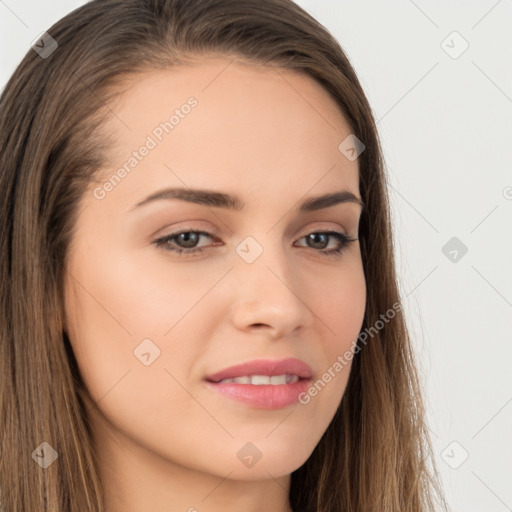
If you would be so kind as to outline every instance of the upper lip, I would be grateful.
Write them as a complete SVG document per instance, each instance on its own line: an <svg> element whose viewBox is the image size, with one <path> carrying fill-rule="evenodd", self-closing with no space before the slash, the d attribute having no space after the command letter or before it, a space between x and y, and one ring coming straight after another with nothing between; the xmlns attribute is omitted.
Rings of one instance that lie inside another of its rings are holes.
<svg viewBox="0 0 512 512"><path fill-rule="evenodd" d="M304 379L308 379L312 377L312 370L310 366L301 360L294 358L288 358L280 360L271 360L263 359L255 360L229 367L206 377L206 380L213 382L218 382L224 379L255 375L262 375L271 376L287 374L296 375L300 378Z"/></svg>

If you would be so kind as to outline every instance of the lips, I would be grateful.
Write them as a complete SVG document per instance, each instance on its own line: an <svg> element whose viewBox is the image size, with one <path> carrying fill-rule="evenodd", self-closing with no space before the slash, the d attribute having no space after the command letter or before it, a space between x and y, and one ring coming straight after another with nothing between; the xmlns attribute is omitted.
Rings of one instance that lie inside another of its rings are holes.
<svg viewBox="0 0 512 512"><path fill-rule="evenodd" d="M254 408L272 410L294 405L298 402L298 397L308 389L313 373L311 367L299 359L290 358L278 361L268 360L256 360L224 369L205 378L205 384L207 388L226 397Z"/></svg>
<svg viewBox="0 0 512 512"><path fill-rule="evenodd" d="M256 378L251 380L250 384L266 384L267 382L263 379L258 379L257 376L266 376L270 377L285 376L296 376L300 379L310 379L312 376L312 370L310 366L301 360L294 358L289 358L281 360L255 360L227 368L206 377L206 381L218 383L226 379L233 379L256 376ZM270 384L273 380L277 385L278 381L276 379L271 379ZM249 384L249 382L244 383Z"/></svg>

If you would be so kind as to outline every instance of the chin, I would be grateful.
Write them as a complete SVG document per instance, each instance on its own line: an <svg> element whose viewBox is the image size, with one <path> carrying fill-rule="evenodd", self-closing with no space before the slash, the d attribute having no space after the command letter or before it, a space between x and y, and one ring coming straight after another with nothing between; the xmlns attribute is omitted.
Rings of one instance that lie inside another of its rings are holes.
<svg viewBox="0 0 512 512"><path fill-rule="evenodd" d="M277 478L288 475L303 465L312 453L315 447L311 440L289 437L278 436L276 431L266 439L263 435L260 440L256 439L249 442L236 442L236 447L235 465L231 457L226 466L226 474L231 470L230 479L249 480L264 480L272 477Z"/></svg>

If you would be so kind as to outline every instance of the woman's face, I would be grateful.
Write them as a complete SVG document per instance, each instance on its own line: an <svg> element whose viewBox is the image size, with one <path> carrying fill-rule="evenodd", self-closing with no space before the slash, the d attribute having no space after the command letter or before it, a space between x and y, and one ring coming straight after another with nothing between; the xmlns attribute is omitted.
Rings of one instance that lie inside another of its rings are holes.
<svg viewBox="0 0 512 512"><path fill-rule="evenodd" d="M111 161L85 195L66 265L66 328L86 386L99 409L89 411L97 442L113 467L120 472L127 461L166 472L178 467L243 481L288 475L306 461L328 426L342 398L350 371L350 361L334 371L335 364L352 346L362 327L366 296L359 241L344 246L338 236L322 234L331 231L357 239L361 207L356 201L325 202L314 208L299 208L316 196L346 191L359 198L358 161L347 157L338 147L352 132L328 93L310 77L288 70L260 67L213 56L191 65L140 74L112 109L116 113L104 129L115 137ZM217 375L222 370L254 360L263 364ZM164 189L179 189L183 197L163 196L147 200ZM287 363L273 367L273 363L292 358L303 362L302 366ZM212 383L223 376L243 378L231 383ZM316 394L305 392L320 379ZM295 375L287 385L278 375Z"/></svg>

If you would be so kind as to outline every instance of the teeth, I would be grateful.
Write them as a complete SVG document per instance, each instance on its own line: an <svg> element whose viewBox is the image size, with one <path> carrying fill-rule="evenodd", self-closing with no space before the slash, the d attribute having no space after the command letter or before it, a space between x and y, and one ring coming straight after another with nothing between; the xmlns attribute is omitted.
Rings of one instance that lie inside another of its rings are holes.
<svg viewBox="0 0 512 512"><path fill-rule="evenodd" d="M256 385L267 385L271 384L271 378L270 376L258 375L254 375L250 377L251 381L251 384ZM277 376L278 379L282 376ZM273 385L276 382L272 382Z"/></svg>
<svg viewBox="0 0 512 512"><path fill-rule="evenodd" d="M297 382L300 378L296 375L283 374L274 376L259 375L245 376L233 378L229 378L221 380L220 383L234 383L241 384L264 385L280 385Z"/></svg>

